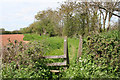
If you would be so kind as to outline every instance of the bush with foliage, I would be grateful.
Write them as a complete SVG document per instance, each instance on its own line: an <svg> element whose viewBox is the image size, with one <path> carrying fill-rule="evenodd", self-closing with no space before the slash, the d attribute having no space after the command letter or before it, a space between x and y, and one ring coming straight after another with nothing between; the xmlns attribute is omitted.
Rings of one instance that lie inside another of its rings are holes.
<svg viewBox="0 0 120 80"><path fill-rule="evenodd" d="M3 78L51 78L52 76L49 68L45 65L46 61L46 60L41 58L44 53L44 45L40 42L31 42L28 44L23 44L21 41L19 44L16 40L15 43L11 43L4 48L3 53L3 63L2 74Z"/></svg>
<svg viewBox="0 0 120 80"><path fill-rule="evenodd" d="M109 32L108 35L95 35L91 37L89 35L86 40L84 38L83 43L83 54L79 59L77 63L71 64L70 68L64 73L66 75L63 77L68 78L120 78L120 54L119 56L120 50L120 44L118 43L119 39L118 41L117 31L115 31L110 33L114 33L109 35Z"/></svg>
<svg viewBox="0 0 120 80"><path fill-rule="evenodd" d="M3 61L2 70L2 74L3 78L34 78L47 79L58 78L58 75L54 75L56 74L50 72L51 69L58 69L62 70L62 67L50 67L46 66L46 63L56 62L59 61L63 61L63 59L54 59L56 60L50 59L43 59L43 56L47 55L46 54L46 52L48 56L48 52L55 49L60 48L61 46L60 42L56 43L56 42L50 40L50 41L43 39L45 40L37 41L32 41L27 44L26 44L22 42L17 42L15 39L14 43L11 43L9 40L9 44L5 47L3 49L3 56L2 63ZM60 73L59 75L61 75ZM50 43L51 42L53 43ZM55 47L56 46L58 47Z"/></svg>

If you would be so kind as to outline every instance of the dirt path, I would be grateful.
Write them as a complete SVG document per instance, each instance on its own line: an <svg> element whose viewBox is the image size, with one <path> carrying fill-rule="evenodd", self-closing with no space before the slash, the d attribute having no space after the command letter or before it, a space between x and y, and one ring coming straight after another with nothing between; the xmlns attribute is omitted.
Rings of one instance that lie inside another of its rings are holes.
<svg viewBox="0 0 120 80"><path fill-rule="evenodd" d="M75 55L75 48L72 44L72 50L71 48L72 52L70 58L71 61L74 57Z"/></svg>

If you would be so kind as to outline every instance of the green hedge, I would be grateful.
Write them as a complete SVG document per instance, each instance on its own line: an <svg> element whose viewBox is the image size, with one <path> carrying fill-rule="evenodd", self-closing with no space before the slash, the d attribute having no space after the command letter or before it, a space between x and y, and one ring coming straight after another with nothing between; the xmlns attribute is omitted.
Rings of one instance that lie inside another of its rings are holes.
<svg viewBox="0 0 120 80"><path fill-rule="evenodd" d="M109 32L106 34L107 33L96 35L86 37L88 38L83 40L83 51L82 55L79 59L78 61L77 59L77 63L72 63L69 69L64 73L66 75L63 77L68 78L75 78L73 79L82 78L120 78L120 44L117 42L119 42L118 37L118 32L116 31L112 31L114 32Z"/></svg>
<svg viewBox="0 0 120 80"><path fill-rule="evenodd" d="M4 31L0 32L0 34L23 34L21 32L17 31Z"/></svg>

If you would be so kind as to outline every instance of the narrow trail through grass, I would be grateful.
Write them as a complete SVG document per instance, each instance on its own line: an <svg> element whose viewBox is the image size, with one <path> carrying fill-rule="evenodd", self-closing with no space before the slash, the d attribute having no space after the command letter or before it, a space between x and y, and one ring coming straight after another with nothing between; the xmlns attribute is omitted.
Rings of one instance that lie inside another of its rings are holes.
<svg viewBox="0 0 120 80"><path fill-rule="evenodd" d="M73 60L75 56L75 47L73 45L71 51L72 49L72 52L70 56L70 60Z"/></svg>
<svg viewBox="0 0 120 80"><path fill-rule="evenodd" d="M55 55L63 55L64 53L64 38L62 37L52 37L46 36L44 35L40 36L36 34L24 34L25 38L24 36L24 40L29 41L43 41L47 44L44 45L47 45L46 49L47 47L48 51L47 50L44 56ZM68 50L70 62L71 64L71 61L74 61L77 55L78 47L79 40L74 38L68 38Z"/></svg>

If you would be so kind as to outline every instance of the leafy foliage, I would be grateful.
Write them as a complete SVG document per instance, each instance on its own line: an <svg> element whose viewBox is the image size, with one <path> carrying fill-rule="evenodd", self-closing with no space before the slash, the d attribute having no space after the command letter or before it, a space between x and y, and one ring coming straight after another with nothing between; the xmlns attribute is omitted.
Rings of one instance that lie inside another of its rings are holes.
<svg viewBox="0 0 120 80"><path fill-rule="evenodd" d="M110 34L103 36L105 35L93 35L92 37L88 36L86 40L85 38L83 41L83 53L82 57L80 57L77 61L77 63L71 64L70 68L64 73L67 74L63 77L70 78L119 78L120 76L120 59L119 61L120 55L119 56L120 50L120 44L118 42L117 31L112 31L114 32L110 32L108 33L113 33L115 34Z"/></svg>
<svg viewBox="0 0 120 80"><path fill-rule="evenodd" d="M62 71L62 67L50 67L46 66L46 63L56 62L60 61L60 62L64 60L60 59L54 59L56 60L50 59L43 59L42 57L46 55L55 55L56 51L55 53L53 53L49 51L53 51L53 50L61 48L62 44L61 46L61 39L59 43L59 38L58 41L54 42L53 39L49 41L50 40L44 39L40 41L37 40L29 42L29 44L25 44L21 42L17 42L16 39L14 43L9 43L5 48L4 46L3 55L3 67L2 72L3 78L36 78L47 79L56 78L59 76L54 74L53 74L49 71L52 69L61 69ZM51 41L52 43L52 44L50 43ZM57 53L56 55L58 55ZM50 54L51 53L53 54Z"/></svg>
<svg viewBox="0 0 120 80"><path fill-rule="evenodd" d="M65 71L59 74L61 76L55 75L56 74L50 72L51 69L58 69L62 71L63 71L63 67L47 67L45 64L48 62L58 62L58 61L62 62L64 60L62 59L54 59L56 60L51 59L47 59L45 60L41 59L42 56L49 55L62 55L63 53L63 38L58 37L40 36L36 34L25 34L25 36L24 40L30 40L30 42L28 45L18 44L16 42L16 45L11 43L7 47L5 50L6 57L3 58L6 58L2 60L4 61L3 68L3 78L46 78L48 79L60 77L58 78L70 78L74 79L81 78L119 78L120 76L120 62L119 58L120 58L119 52L120 54L120 49L118 35L118 31L110 31L110 32L98 34L95 34L91 33L88 37L84 37L83 42L83 49L82 56L78 59L76 58L78 49L78 45L79 41L77 38L68 38L68 49L70 61L70 67ZM8 50L6 49L9 48Z"/></svg>
<svg viewBox="0 0 120 80"><path fill-rule="evenodd" d="M51 74L49 68L47 68L46 64L45 66L46 61L45 60L41 58L44 52L44 45L40 42L32 42L27 45L25 45L21 43L15 44L11 43L5 48L4 48L5 50L3 52L3 70L2 68L3 72L2 70L3 74L2 73L3 77L4 78L50 78L51 75L49 74Z"/></svg>

